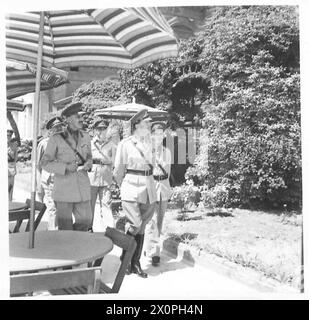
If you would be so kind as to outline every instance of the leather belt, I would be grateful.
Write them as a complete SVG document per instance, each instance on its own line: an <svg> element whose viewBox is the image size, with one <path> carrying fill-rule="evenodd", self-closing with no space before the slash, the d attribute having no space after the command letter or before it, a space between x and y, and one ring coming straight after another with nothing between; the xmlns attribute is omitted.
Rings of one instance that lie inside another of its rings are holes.
<svg viewBox="0 0 309 320"><path fill-rule="evenodd" d="M167 174L165 175L155 175L153 176L156 181L159 181L168 179L168 175Z"/></svg>
<svg viewBox="0 0 309 320"><path fill-rule="evenodd" d="M126 173L131 174L146 176L151 176L153 174L152 170L141 170L127 169Z"/></svg>
<svg viewBox="0 0 309 320"><path fill-rule="evenodd" d="M14 163L16 161L12 160L8 160L8 163Z"/></svg>
<svg viewBox="0 0 309 320"><path fill-rule="evenodd" d="M106 163L104 163L99 160L93 160L92 163L94 164L105 165L109 165Z"/></svg>

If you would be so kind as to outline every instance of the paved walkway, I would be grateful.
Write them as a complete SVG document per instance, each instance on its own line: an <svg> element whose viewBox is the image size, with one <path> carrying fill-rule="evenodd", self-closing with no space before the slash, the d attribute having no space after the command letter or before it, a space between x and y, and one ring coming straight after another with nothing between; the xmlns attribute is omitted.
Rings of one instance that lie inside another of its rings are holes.
<svg viewBox="0 0 309 320"><path fill-rule="evenodd" d="M259 297L260 292L243 284L233 280L214 271L205 268L196 264L190 265L180 257L172 258L163 254L160 267L153 267L149 262L147 258L143 257L141 262L142 266L149 275L148 279L143 279L134 274L126 276L123 282L119 296L120 298L135 299L178 299L222 299L255 298ZM104 281L111 282L114 278L116 269L119 264L120 249L116 248L108 255L104 258L103 265L103 270L105 270L103 277ZM25 184L25 179L26 175L17 175L16 180L13 197L17 201L23 201L30 196L30 182ZM103 231L105 226L100 224L97 210L94 221L94 229L97 231ZM38 229L46 229L48 217L44 216ZM106 224L111 226L113 224L109 218Z"/></svg>
<svg viewBox="0 0 309 320"><path fill-rule="evenodd" d="M173 258L164 255L160 257L162 261L160 267L153 267L146 258L142 259L142 265L144 269L149 275L147 279L143 279L134 274L126 276L121 287L121 295L131 298L142 299L154 298L155 299L212 299L226 297L246 297L258 294L257 291L212 271L197 265L191 266L181 259ZM114 274L113 270L115 270L119 264L119 252L113 251L110 255L105 258L103 262L103 270L107 271L103 277L104 281L109 281L113 278Z"/></svg>

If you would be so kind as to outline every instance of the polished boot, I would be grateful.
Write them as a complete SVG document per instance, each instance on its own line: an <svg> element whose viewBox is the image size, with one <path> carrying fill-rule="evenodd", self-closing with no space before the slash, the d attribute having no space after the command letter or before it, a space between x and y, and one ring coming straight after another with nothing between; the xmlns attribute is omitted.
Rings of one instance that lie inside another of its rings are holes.
<svg viewBox="0 0 309 320"><path fill-rule="evenodd" d="M137 244L136 248L131 260L131 272L134 273L143 278L147 278L148 276L148 274L142 270L140 263L140 259L143 247L144 241L144 234L138 234L134 236Z"/></svg>
<svg viewBox="0 0 309 320"><path fill-rule="evenodd" d="M152 265L156 267L160 265L160 256L153 256L152 259Z"/></svg>

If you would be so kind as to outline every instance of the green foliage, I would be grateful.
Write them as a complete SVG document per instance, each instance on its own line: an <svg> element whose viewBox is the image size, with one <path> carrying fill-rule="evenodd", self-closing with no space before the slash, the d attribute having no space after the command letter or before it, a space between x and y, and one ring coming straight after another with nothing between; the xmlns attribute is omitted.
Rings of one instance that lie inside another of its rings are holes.
<svg viewBox="0 0 309 320"><path fill-rule="evenodd" d="M184 185L174 187L170 201L171 205L184 211L188 210L189 208L193 206L197 206L200 200L200 188L196 186L194 186L193 181L188 180Z"/></svg>
<svg viewBox="0 0 309 320"><path fill-rule="evenodd" d="M224 8L205 25L205 30L197 37L197 41L204 43L200 59L205 74L211 81L211 95L201 104L204 114L203 125L208 129L202 132L200 150L194 166L187 171L187 175L202 184L206 184L211 189L222 185L228 194L225 204L229 205L258 206L262 204L270 206L281 206L285 203L297 207L301 207L301 157L299 43L298 19L294 7L280 7L255 6L246 8L238 7Z"/></svg>
<svg viewBox="0 0 309 320"><path fill-rule="evenodd" d="M17 161L20 162L25 162L31 159L32 145L32 140L21 140L21 144L18 148L18 154Z"/></svg>
<svg viewBox="0 0 309 320"><path fill-rule="evenodd" d="M135 96L137 102L161 109L169 111L170 113L169 123L172 128L183 126L184 121L192 121L196 115L200 113L200 106L204 96L209 90L210 81L201 71L201 65L197 59L198 55L202 52L202 48L196 40L192 39L180 41L179 53L178 57L160 60L132 70L123 70L120 74L122 87L125 88L127 96Z"/></svg>
<svg viewBox="0 0 309 320"><path fill-rule="evenodd" d="M79 101L83 103L83 110L85 113L84 117L85 127L91 128L93 124L96 120L93 112L97 109L112 107L112 106L131 102L131 99L127 98L119 82L110 80L96 80L84 84L80 87L74 92L72 101L74 102Z"/></svg>
<svg viewBox="0 0 309 320"><path fill-rule="evenodd" d="M229 206L229 192L226 185L222 184L218 184L214 186L214 187L210 189L205 186L201 186L200 190L201 196L201 201L205 209L206 208L210 208L212 209L217 208L221 208L227 206Z"/></svg>

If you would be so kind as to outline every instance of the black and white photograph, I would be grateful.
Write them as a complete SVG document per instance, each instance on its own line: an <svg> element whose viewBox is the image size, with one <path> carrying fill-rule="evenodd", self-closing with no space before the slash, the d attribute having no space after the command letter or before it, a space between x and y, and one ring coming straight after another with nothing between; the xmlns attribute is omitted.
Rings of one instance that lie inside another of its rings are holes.
<svg viewBox="0 0 309 320"><path fill-rule="evenodd" d="M307 5L301 1L235 2L198 1L194 2L88 1L41 3L3 3L1 25L2 104L7 103L1 114L1 204L1 300L97 299L103 300L138 299L306 299L307 223L304 213L307 209L308 137L308 69L309 39L306 35ZM202 314L202 306L194 305L191 313ZM182 313L175 307L167 309L170 315ZM125 311L114 307L109 314L120 314ZM131 311L138 318L139 308Z"/></svg>

